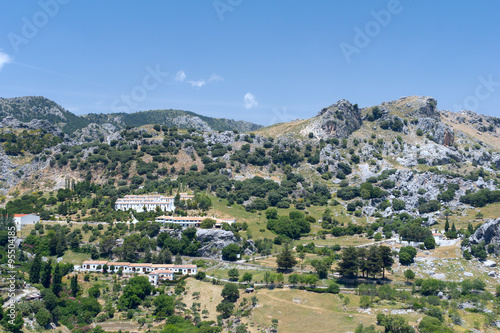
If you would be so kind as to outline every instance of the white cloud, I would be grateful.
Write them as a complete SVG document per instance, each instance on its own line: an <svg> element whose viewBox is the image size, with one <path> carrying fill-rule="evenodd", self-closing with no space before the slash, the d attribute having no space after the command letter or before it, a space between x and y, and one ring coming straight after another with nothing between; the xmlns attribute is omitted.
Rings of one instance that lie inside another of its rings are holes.
<svg viewBox="0 0 500 333"><path fill-rule="evenodd" d="M216 81L214 82L223 81L223 78L221 76L214 74L212 74L209 79L208 81L211 82Z"/></svg>
<svg viewBox="0 0 500 333"><path fill-rule="evenodd" d="M181 70L176 73L176 75L175 80L178 81L182 82L186 79L186 75L184 71Z"/></svg>
<svg viewBox="0 0 500 333"><path fill-rule="evenodd" d="M244 95L244 99L243 99L245 106L246 109L250 109L253 107L258 106L258 103L255 97L252 93L249 92Z"/></svg>
<svg viewBox="0 0 500 333"><path fill-rule="evenodd" d="M0 70L7 64L11 62L12 61L11 57L7 54L1 51L0 52Z"/></svg>
<svg viewBox="0 0 500 333"><path fill-rule="evenodd" d="M201 87L205 85L206 83L207 82L203 79L195 81L189 81L190 84L194 87Z"/></svg>

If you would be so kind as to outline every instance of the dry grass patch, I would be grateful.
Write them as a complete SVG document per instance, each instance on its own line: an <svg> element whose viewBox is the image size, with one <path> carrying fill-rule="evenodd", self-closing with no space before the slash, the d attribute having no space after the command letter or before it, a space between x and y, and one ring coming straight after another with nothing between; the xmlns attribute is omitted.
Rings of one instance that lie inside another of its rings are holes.
<svg viewBox="0 0 500 333"><path fill-rule="evenodd" d="M248 319L258 325L270 326L272 319L278 319L278 330L282 332L339 332L343 332L354 331L357 326L361 323L368 325L375 324L375 316L357 312L357 304L359 304L359 297L354 295L348 295L351 301L345 310L342 301L338 295L326 294L317 294L304 291L287 289L279 290L271 290L263 289L257 291L256 295L258 299L259 306L253 310L253 316Z"/></svg>
<svg viewBox="0 0 500 333"><path fill-rule="evenodd" d="M183 302L188 305L189 309L193 303L201 303L201 312L205 309L209 311L208 318L204 318L204 315L202 315L202 320L212 320L216 321L218 314L216 310L216 306L222 301L221 293L223 286L213 284L201 281L195 279L189 278L186 285L187 295L183 296ZM193 297L193 293L198 292L201 294L197 297Z"/></svg>

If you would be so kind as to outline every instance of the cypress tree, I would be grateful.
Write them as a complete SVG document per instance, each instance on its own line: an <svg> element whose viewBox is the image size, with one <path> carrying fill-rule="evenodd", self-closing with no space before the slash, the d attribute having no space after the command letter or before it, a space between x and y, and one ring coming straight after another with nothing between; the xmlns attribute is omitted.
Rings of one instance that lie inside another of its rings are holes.
<svg viewBox="0 0 500 333"><path fill-rule="evenodd" d="M73 297L76 297L79 290L78 282L78 278L77 275L73 275L71 278L70 289L71 289L71 293Z"/></svg>
<svg viewBox="0 0 500 333"><path fill-rule="evenodd" d="M34 284L35 283L39 283L40 281L40 273L42 264L41 260L41 256L39 252L36 253L34 260L30 268L30 282Z"/></svg>
<svg viewBox="0 0 500 333"><path fill-rule="evenodd" d="M446 233L449 229L449 221L448 216L446 219L444 229Z"/></svg>
<svg viewBox="0 0 500 333"><path fill-rule="evenodd" d="M58 296L62 289L62 273L60 269L59 264L56 264L53 277L52 288L53 293L57 296Z"/></svg>
<svg viewBox="0 0 500 333"><path fill-rule="evenodd" d="M52 260L49 260L48 262L44 264L43 271L42 269L40 281L42 285L46 288L49 288L50 286L51 275L52 267Z"/></svg>

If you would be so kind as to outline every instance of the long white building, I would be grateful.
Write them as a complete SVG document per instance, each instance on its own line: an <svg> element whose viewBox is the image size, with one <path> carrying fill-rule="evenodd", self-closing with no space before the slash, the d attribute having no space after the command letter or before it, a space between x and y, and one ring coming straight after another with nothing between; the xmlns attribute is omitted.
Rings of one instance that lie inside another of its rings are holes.
<svg viewBox="0 0 500 333"><path fill-rule="evenodd" d="M174 202L175 196L151 195L127 195L123 198L118 199L115 203L115 210L121 210L126 211L130 209L139 212L156 210L158 206L162 211L174 211L175 207ZM189 200L194 198L193 194L192 196L185 193L180 193L180 200Z"/></svg>
<svg viewBox="0 0 500 333"><path fill-rule="evenodd" d="M208 219L215 220L215 227L220 229L223 223L231 224L237 221L234 219L223 219L207 217L182 217L164 216L160 216L155 219L155 222L157 222L169 224L169 223L179 225L184 228L191 227L199 227L203 220Z"/></svg>
<svg viewBox="0 0 500 333"><path fill-rule="evenodd" d="M84 261L79 271L90 272L104 272L104 266L107 265L107 272L116 273L121 269L124 274L147 274L150 282L154 285L157 285L160 280L173 280L175 272L184 275L197 275L197 265L158 264L144 263L115 262L111 261Z"/></svg>

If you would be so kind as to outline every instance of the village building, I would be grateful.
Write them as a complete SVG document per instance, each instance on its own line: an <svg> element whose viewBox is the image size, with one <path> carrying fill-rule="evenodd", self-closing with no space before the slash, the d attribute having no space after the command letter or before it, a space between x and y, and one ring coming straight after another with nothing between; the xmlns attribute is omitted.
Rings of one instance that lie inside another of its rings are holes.
<svg viewBox="0 0 500 333"><path fill-rule="evenodd" d="M121 210L126 211L130 209L139 212L147 211L151 211L159 209L164 212L169 211L174 211L175 209L174 201L176 196L150 195L127 195L123 198L116 199L115 206L115 210ZM180 193L180 200L190 200L194 198L194 195L189 195L185 193Z"/></svg>
<svg viewBox="0 0 500 333"><path fill-rule="evenodd" d="M23 226L30 225L40 222L40 217L36 215L32 214L14 214L14 222L18 231L22 229Z"/></svg>
<svg viewBox="0 0 500 333"><path fill-rule="evenodd" d="M103 272L103 267L109 262L107 261L84 261L82 265L82 270L92 272Z"/></svg>
<svg viewBox="0 0 500 333"><path fill-rule="evenodd" d="M221 228L223 223L232 224L236 222L236 219L223 219L208 217L182 217L164 216L160 216L155 219L155 222L159 222L161 223L179 225L184 228L191 227L199 227L203 220L207 219L211 219L215 221L215 228Z"/></svg>
<svg viewBox="0 0 500 333"><path fill-rule="evenodd" d="M432 233L434 239L436 243L436 244L440 244L441 241L443 241L443 236L444 238L443 234L434 232L433 235Z"/></svg>
<svg viewBox="0 0 500 333"><path fill-rule="evenodd" d="M151 283L157 285L159 281L170 280L174 280L174 274L176 273L184 275L193 275L197 274L197 265L191 265L162 264L140 263L119 262L105 261L91 261L93 260L83 262L79 271L90 272L103 272L105 264L107 267L107 271L111 273L118 273L119 270L122 269L123 274L147 274Z"/></svg>
<svg viewBox="0 0 500 333"><path fill-rule="evenodd" d="M161 281L169 280L173 280L174 274L174 272L170 270L166 269L164 270L157 270L150 273L149 272L148 278L149 276L149 282L153 285L158 285L158 282Z"/></svg>

